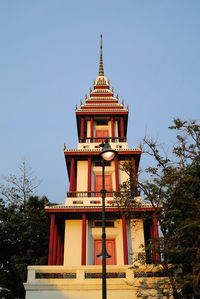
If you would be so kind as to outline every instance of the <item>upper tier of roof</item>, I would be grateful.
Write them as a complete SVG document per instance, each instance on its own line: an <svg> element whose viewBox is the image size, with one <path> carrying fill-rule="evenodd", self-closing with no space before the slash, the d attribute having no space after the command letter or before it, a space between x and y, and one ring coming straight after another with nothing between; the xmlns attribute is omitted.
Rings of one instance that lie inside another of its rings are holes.
<svg viewBox="0 0 200 299"><path fill-rule="evenodd" d="M103 61L102 50L102 36L101 34L100 49L100 55L99 70L99 74L94 82L93 87L93 89L90 88L90 95L88 99L87 95L85 99L85 104L83 104L82 99L80 105L80 109L76 108L76 112L93 112L91 111L97 112L98 110L102 111L102 110L109 113L110 111L123 112L128 111L128 105L126 109L124 109L124 102L122 99L122 104L118 103L118 94L115 98L113 89L114 88L110 89L110 83L108 79L104 75Z"/></svg>

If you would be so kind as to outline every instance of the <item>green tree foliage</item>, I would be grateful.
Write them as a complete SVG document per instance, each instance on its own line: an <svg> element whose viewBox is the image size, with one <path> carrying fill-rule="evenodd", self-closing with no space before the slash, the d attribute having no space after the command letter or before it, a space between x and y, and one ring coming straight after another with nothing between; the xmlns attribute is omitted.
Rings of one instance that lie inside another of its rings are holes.
<svg viewBox="0 0 200 299"><path fill-rule="evenodd" d="M47 200L45 196L41 198L33 195L38 185L38 181L34 176L31 169L23 160L20 167L20 175L11 175L5 178L6 185L0 185L0 192L2 196L0 199L0 287L8 289L15 298L24 298L25 294L23 284L26 280L27 266L37 264L47 264L48 250L49 226L49 221L44 209L44 205Z"/></svg>
<svg viewBox="0 0 200 299"><path fill-rule="evenodd" d="M48 218L44 210L44 203L45 197L41 198L32 195L26 202L27 206L25 211L22 203L17 205L13 203L6 204L1 198L0 203L0 259L0 284L1 286L11 290L17 298L24 298L24 293L23 282L26 281L27 266L37 264L47 264L48 250L49 226Z"/></svg>
<svg viewBox="0 0 200 299"><path fill-rule="evenodd" d="M152 244L148 244L146 251L153 250L161 254L161 265L165 274L169 280L174 298L200 298L200 125L195 121L182 121L176 118L173 125L168 129L175 130L177 140L173 147L171 152L168 152L168 155L164 153L162 147L158 145L154 140L145 138L143 147L144 152L153 157L153 165L149 167L145 170L148 175L148 179L142 181L138 180L138 186L143 192L145 201L153 205L157 217L161 233L159 239ZM138 203L131 199L131 204L126 195L127 207L134 206ZM126 183L123 183L122 190L126 189ZM127 186L130 191L130 182L128 179ZM125 171L131 167L127 164L125 167ZM124 201L122 195L120 202Z"/></svg>

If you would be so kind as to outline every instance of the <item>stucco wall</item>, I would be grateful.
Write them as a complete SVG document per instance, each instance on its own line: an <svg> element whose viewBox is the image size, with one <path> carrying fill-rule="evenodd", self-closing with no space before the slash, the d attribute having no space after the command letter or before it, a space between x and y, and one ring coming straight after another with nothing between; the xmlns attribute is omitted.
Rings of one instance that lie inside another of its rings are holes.
<svg viewBox="0 0 200 299"><path fill-rule="evenodd" d="M88 187L88 161L78 161L77 164L77 191L87 191Z"/></svg>
<svg viewBox="0 0 200 299"><path fill-rule="evenodd" d="M91 137L91 130L90 129L91 125L91 121L87 121L87 137Z"/></svg>
<svg viewBox="0 0 200 299"><path fill-rule="evenodd" d="M44 298L53 299L102 299L102 279L97 278L93 279L86 279L85 274L88 273L102 273L102 266L63 267L65 266L28 266L28 274L27 283L24 283L26 291L26 299L33 299L37 298L46 299ZM149 295L149 297L154 294L153 298L161 298L161 296L156 293L156 286L160 283L165 283L165 287L167 288L167 279L163 278L146 278L145 283L146 289L141 284L144 280L144 278L135 278L133 269L130 269L130 266L107 266L107 273L125 273L125 278L107 278L107 298L112 299L125 299L127 298L136 299L136 291L140 289L145 295ZM36 273L55 273L60 274L65 273L75 273L75 279L36 279ZM159 271L160 267L155 267L155 264L150 266L151 271ZM141 271L149 271L149 268L144 267L138 270ZM170 291L169 287L168 291Z"/></svg>
<svg viewBox="0 0 200 299"><path fill-rule="evenodd" d="M66 220L65 223L65 235L64 254L64 265L67 266L80 266L81 264L81 259L82 239L82 220ZM86 237L87 235L87 230L86 232ZM86 222L86 226L87 228L87 224Z"/></svg>
<svg viewBox="0 0 200 299"><path fill-rule="evenodd" d="M26 297L26 299L34 299L38 298L47 299L76 299L102 299L102 292L99 288L99 290L70 290L64 290L60 291L60 290L49 291L45 290L43 291L39 291L27 292ZM112 299L124 299L128 298L133 299L137 298L135 290L107 290L107 298Z"/></svg>
<svg viewBox="0 0 200 299"><path fill-rule="evenodd" d="M143 220L141 219L133 219L130 221L131 235L132 243L133 259L133 263L135 263L135 261L139 252L143 251L144 245L144 235L143 224ZM139 262L136 263L140 264Z"/></svg>
<svg viewBox="0 0 200 299"><path fill-rule="evenodd" d="M126 181L129 177L127 173L121 169L123 165L125 162L126 161L120 161L119 164L119 183L121 184Z"/></svg>
<svg viewBox="0 0 200 299"><path fill-rule="evenodd" d="M118 121L115 121L114 132L115 130L115 137L118 137Z"/></svg>

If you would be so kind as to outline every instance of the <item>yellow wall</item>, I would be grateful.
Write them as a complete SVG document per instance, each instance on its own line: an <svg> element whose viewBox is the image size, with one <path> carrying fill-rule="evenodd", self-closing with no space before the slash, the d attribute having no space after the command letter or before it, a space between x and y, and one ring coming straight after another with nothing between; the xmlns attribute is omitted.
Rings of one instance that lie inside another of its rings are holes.
<svg viewBox="0 0 200 299"><path fill-rule="evenodd" d="M90 129L91 125L91 121L87 121L87 137L91 137L91 133L90 135L91 132Z"/></svg>
<svg viewBox="0 0 200 299"><path fill-rule="evenodd" d="M33 299L37 298L44 299L48 298L49 299L102 299L102 279L85 279L85 273L102 273L102 266L86 266L76 267L54 266L28 266L28 276L27 283L24 283L26 291L26 299ZM134 299L138 298L136 295L137 290L141 291L143 295L150 296L147 298L160 298L160 294L156 292L159 283L161 289L169 293L172 293L170 287L166 278L134 278L134 270L129 268L131 266L107 266L107 272L113 273L118 272L126 273L126 278L107 279L107 297L110 299ZM76 279L36 279L35 273L76 273ZM151 265L148 267L142 267L136 271L146 272L151 271L158 271L162 268ZM146 287L144 289L144 282Z"/></svg>
<svg viewBox="0 0 200 299"><path fill-rule="evenodd" d="M116 190L116 183L115 172L115 168L114 161L111 162L111 167L110 167L112 170L111 174L112 176L112 187L115 192Z"/></svg>
<svg viewBox="0 0 200 299"><path fill-rule="evenodd" d="M115 137L118 137L118 121L115 121Z"/></svg>
<svg viewBox="0 0 200 299"><path fill-rule="evenodd" d="M78 161L77 164L78 164L77 173L77 191L87 191L88 185L88 161ZM110 175L112 175L112 186L113 190L116 190L115 170L114 165L114 161L112 161L111 164L111 166L106 166L105 169L105 174ZM119 173L119 179L120 183L122 183L128 179L128 175L123 171L120 168ZM101 166L97 166L92 168L95 175L101 175L102 173L102 168ZM125 161L120 161L120 167L122 166Z"/></svg>
<svg viewBox="0 0 200 299"><path fill-rule="evenodd" d="M111 121L108 122L109 132L109 136L112 136L111 131Z"/></svg>
<svg viewBox="0 0 200 299"><path fill-rule="evenodd" d="M65 220L65 233L64 256L64 266L80 266L81 264L82 237L82 220ZM106 230L106 238L111 239L115 239L116 253L116 265L120 266L124 265L123 254L123 248L122 227L122 223L121 219L114 220L114 227L111 228L107 227ZM93 240L102 238L102 227L97 228L92 226L92 236ZM88 221L86 221L86 264L88 264L87 258L88 256ZM90 253L92 256L89 260L93 260L93 252L91 251Z"/></svg>
<svg viewBox="0 0 200 299"><path fill-rule="evenodd" d="M77 164L77 191L87 191L88 187L88 161L78 161Z"/></svg>
<svg viewBox="0 0 200 299"><path fill-rule="evenodd" d="M129 177L127 173L126 172L121 170L122 167L124 162L126 161L120 161L119 166L120 170L119 171L119 180L120 184L121 184L126 181Z"/></svg>
<svg viewBox="0 0 200 299"><path fill-rule="evenodd" d="M44 298L53 299L55 298L60 299L102 299L102 292L99 286L97 290L84 290L78 289L80 290L70 290L64 289L59 290L59 286L58 289L53 290L49 291L48 290L42 291L37 291L27 292L26 297L26 299ZM134 290L120 290L116 289L118 290L107 290L107 297L110 299L126 299L124 298L136 299L136 291Z"/></svg>
<svg viewBox="0 0 200 299"><path fill-rule="evenodd" d="M144 245L144 237L143 220L141 219L133 219L130 221L131 229L131 233L132 245L133 259L133 263L135 263L135 261L137 258L138 253L143 251ZM139 262L138 263L139 265Z"/></svg>
<svg viewBox="0 0 200 299"><path fill-rule="evenodd" d="M80 266L81 264L81 260L82 240L82 220L66 220L65 223L65 234L64 255L64 266ZM86 245L87 243L87 237L88 233L86 229ZM88 226L87 221L86 224L86 228L89 227ZM86 251L86 255L87 257L87 253Z"/></svg>

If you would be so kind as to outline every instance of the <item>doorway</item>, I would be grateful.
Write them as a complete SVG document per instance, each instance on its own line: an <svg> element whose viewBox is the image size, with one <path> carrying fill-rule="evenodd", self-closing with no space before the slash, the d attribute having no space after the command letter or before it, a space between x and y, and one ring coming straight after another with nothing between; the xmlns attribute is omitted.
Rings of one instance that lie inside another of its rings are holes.
<svg viewBox="0 0 200 299"><path fill-rule="evenodd" d="M116 252L115 243L115 239L106 239L106 249L109 255L111 255L111 258L107 258L106 261L106 265L116 265ZM101 265L102 263L102 259L96 256L102 251L102 239L96 239L94 240L93 263L95 265Z"/></svg>

